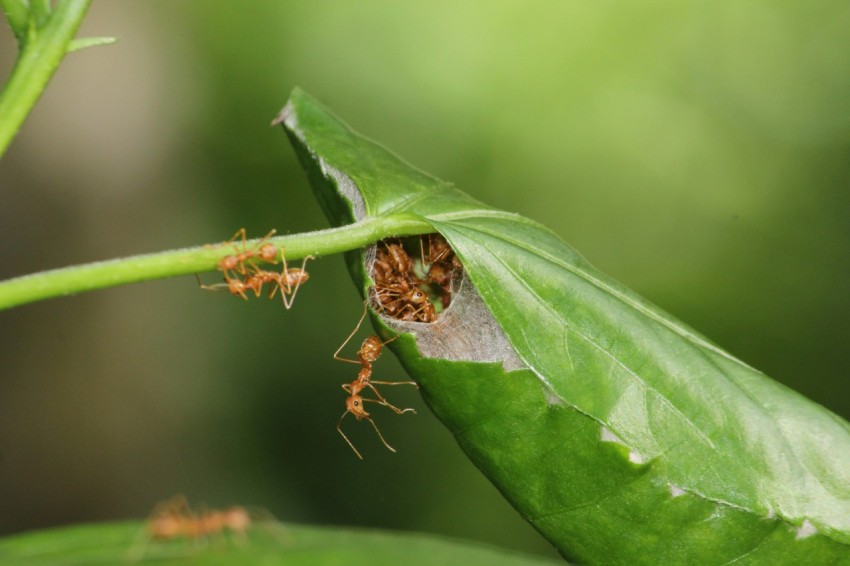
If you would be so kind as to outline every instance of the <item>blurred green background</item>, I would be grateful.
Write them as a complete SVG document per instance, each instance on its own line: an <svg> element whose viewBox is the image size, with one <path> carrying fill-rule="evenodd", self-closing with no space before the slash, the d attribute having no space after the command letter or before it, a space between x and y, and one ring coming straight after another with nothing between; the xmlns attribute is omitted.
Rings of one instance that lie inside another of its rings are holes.
<svg viewBox="0 0 850 566"><path fill-rule="evenodd" d="M514 1L464 2L329 1L257 2L95 2L81 33L119 36L119 44L74 53L66 60L0 165L0 278L101 259L224 240L242 225L254 236L327 227L282 130L267 127L295 85L301 86L362 132L489 204L534 218L553 228L594 263L746 361L847 418L850 413L850 389L845 370L850 320L850 8L845 1L643 2ZM281 520L429 531L545 554L553 552L462 456L453 439L411 392L394 391L394 402L419 408L418 416L378 415L378 424L399 454L385 451L367 424L349 421L345 428L367 459L359 462L334 429L355 368L330 357L360 316L361 304L339 256L314 262L309 281L288 313L276 302L235 300L225 294L201 292L191 276L39 303L0 313L0 533L75 522L145 516L157 501L178 492L214 507L238 502L266 507ZM0 71L7 77L16 49L6 26L0 32ZM387 355L375 369L382 379L402 377L400 366Z"/></svg>

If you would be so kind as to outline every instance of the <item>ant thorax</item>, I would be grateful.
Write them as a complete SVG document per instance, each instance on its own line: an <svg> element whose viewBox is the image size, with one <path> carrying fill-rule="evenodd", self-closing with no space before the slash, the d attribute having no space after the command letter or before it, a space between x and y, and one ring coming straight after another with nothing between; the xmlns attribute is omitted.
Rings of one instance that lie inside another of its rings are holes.
<svg viewBox="0 0 850 566"><path fill-rule="evenodd" d="M386 316L400 321L432 323L438 320L440 314L448 308L451 303L454 291L453 284L461 276L462 264L446 240L440 234L429 234L417 237L401 239L395 238L381 241L376 244L370 273L375 284L371 289L373 303L376 309Z"/></svg>

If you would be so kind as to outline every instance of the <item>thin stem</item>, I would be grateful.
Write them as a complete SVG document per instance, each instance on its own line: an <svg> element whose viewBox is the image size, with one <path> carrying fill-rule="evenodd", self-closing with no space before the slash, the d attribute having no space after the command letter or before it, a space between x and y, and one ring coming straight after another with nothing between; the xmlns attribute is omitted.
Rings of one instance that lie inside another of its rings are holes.
<svg viewBox="0 0 850 566"><path fill-rule="evenodd" d="M15 278L0 282L0 310L36 301L98 289L143 281L215 270L220 259L233 253L233 244L217 244L91 263L47 271ZM317 257L354 250L386 237L422 234L432 231L431 226L420 218L408 213L378 218L371 218L338 228L272 238L268 241L279 247L284 247L287 260L301 259L309 255ZM253 239L249 245L259 242Z"/></svg>
<svg viewBox="0 0 850 566"><path fill-rule="evenodd" d="M67 51L68 47L85 15L91 0L60 0L44 26L24 43L10 78L0 98L0 158L3 155L28 114L44 90ZM16 3L5 0L3 6L17 7ZM17 25L19 16L16 12L14 16ZM33 7L42 5L37 3Z"/></svg>

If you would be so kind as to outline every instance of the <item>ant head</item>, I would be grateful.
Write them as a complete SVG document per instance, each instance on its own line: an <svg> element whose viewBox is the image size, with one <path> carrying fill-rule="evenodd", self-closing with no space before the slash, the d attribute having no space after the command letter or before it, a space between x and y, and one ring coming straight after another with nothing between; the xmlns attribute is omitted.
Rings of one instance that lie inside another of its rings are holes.
<svg viewBox="0 0 850 566"><path fill-rule="evenodd" d="M360 395L352 395L346 399L346 407L348 412L349 412L359 420L365 418L369 418L369 413L365 409L363 405L364 404L363 399Z"/></svg>
<svg viewBox="0 0 850 566"><path fill-rule="evenodd" d="M417 288L414 288L409 295L409 299L411 303L416 304L421 304L428 300L425 292Z"/></svg>

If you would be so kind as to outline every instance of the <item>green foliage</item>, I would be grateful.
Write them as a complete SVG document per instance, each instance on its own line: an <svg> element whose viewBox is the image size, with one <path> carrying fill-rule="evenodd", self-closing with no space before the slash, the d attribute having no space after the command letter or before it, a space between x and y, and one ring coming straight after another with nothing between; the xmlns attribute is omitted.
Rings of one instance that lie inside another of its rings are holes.
<svg viewBox="0 0 850 566"><path fill-rule="evenodd" d="M0 94L0 158L2 156L28 114L42 93L66 54L87 47L112 43L115 38L90 38L73 40L75 35L89 7L90 0L59 0L52 11L49 0L34 0L28 3L20 0L3 0L0 4L0 9L4 14L19 44L20 51L14 71Z"/></svg>
<svg viewBox="0 0 850 566"><path fill-rule="evenodd" d="M283 115L284 123L327 215L335 225L404 212L419 215L447 238L464 263L465 271L522 363L522 369L507 372L500 364L443 360L421 355L418 348L429 332L425 327L390 344L419 383L432 409L455 434L464 451L529 521L568 557L590 562L633 563L683 562L720 563L737 560L770 564L778 559L823 563L850 561L850 426L842 419L764 376L594 268L545 227L516 215L493 210L438 179L414 169L374 142L364 139L301 91L295 90ZM350 260L352 273L365 294L370 283L361 256Z"/></svg>
<svg viewBox="0 0 850 566"><path fill-rule="evenodd" d="M352 529L326 529L266 522L254 525L245 535L245 539L229 534L219 534L195 541L181 539L154 541L146 537L144 524L136 522L85 525L44 531L9 537L0 542L0 564L48 565L141 564L254 565L258 564L294 566L305 565L347 565L392 566L404 563L428 565L457 564L491 566L541 566L554 563L540 558L528 557L480 545L427 536Z"/></svg>

